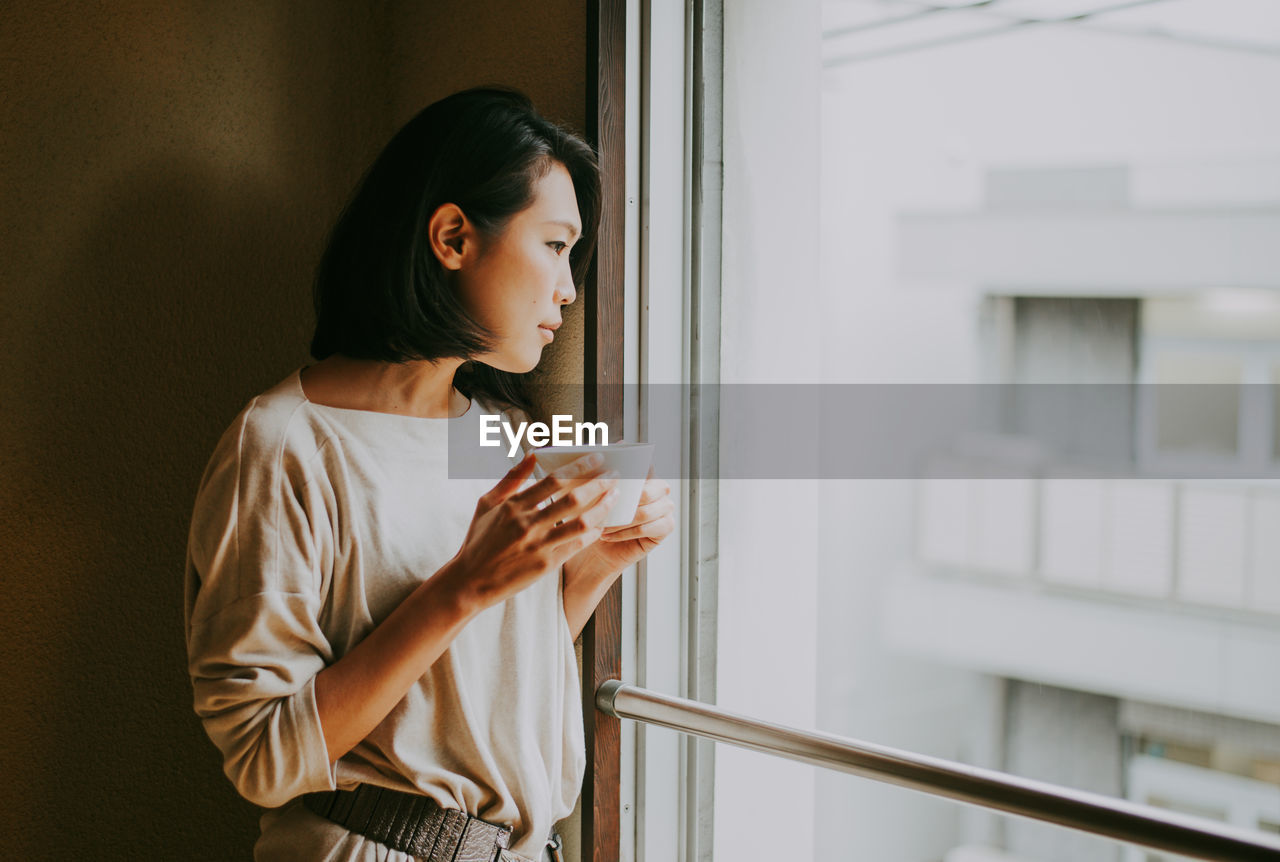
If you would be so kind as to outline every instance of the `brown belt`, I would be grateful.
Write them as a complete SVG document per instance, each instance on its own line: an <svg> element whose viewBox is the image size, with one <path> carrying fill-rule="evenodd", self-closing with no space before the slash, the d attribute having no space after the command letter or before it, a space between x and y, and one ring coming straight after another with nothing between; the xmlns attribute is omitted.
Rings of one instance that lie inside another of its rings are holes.
<svg viewBox="0 0 1280 862"><path fill-rule="evenodd" d="M431 798L361 783L353 790L340 790L309 793L303 796L304 805L314 813L379 843L428 862L494 862L508 845L511 831L509 827L496 825L454 809L442 808Z"/></svg>

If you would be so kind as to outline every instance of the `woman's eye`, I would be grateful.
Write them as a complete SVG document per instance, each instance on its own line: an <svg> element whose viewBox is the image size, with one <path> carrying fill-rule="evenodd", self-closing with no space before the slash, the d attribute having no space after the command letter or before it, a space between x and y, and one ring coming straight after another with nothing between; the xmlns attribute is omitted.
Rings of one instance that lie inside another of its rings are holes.
<svg viewBox="0 0 1280 862"><path fill-rule="evenodd" d="M558 241L554 241L547 244L554 249L557 254L559 254L564 251L567 247L567 243Z"/></svg>

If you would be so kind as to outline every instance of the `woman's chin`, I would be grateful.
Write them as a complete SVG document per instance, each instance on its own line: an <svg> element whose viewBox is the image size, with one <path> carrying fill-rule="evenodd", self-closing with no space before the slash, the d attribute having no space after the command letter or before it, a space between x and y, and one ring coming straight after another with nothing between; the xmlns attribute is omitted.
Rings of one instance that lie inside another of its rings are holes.
<svg viewBox="0 0 1280 862"><path fill-rule="evenodd" d="M515 374L523 374L532 371L537 365L541 358L540 348L535 354L516 356L507 356L500 359L496 357L486 360L486 364L498 370Z"/></svg>

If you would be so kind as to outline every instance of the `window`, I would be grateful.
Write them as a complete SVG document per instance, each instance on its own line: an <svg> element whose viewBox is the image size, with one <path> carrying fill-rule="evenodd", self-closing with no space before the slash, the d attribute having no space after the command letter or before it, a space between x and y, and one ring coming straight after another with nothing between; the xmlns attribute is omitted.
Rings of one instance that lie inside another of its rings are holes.
<svg viewBox="0 0 1280 862"><path fill-rule="evenodd" d="M1280 658L1277 614L1280 506L1266 483L1191 482L1186 458L1245 468L1275 461L1277 336L1269 305L1280 282L1280 123L1271 109L1280 78L1280 22L1267 2L914 2L910 0L744 3L644 6L645 89L641 239L643 382L842 386L1024 386L990 436L965 439L944 452L952 477L922 482L915 475L823 481L817 458L794 478L760 481L724 474L687 484L680 559L654 560L636 581L637 681L751 715L988 766L1123 797L1142 768L1123 717L1131 704L1154 703L1217 728L1218 742L1245 744L1227 718L1280 729L1280 690L1264 681ZM1122 859L1120 846L725 747L712 750L652 728L638 733L637 859ZM686 460L743 430L676 421ZM794 447L843 439L820 413L796 417ZM1048 385L1124 388L1122 408L1104 416L1087 388L1063 401ZM1157 397L1167 383L1209 383L1197 403ZM1235 324L1209 325L1203 305L1241 309ZM1101 451L1128 466L1124 475L1090 462Z"/></svg>

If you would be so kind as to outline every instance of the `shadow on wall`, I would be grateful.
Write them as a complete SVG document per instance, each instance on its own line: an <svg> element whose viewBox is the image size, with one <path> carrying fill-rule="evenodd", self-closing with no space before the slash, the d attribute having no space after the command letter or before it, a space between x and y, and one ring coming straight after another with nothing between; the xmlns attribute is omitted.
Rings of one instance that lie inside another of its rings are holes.
<svg viewBox="0 0 1280 862"><path fill-rule="evenodd" d="M0 518L20 527L19 568L7 575L5 606L15 628L7 689L20 694L4 724L7 752L18 755L6 769L6 810L13 824L31 824L31 833L14 835L8 858L249 858L256 833L255 812L220 775L220 759L192 712L182 627L181 576L189 514L201 471L219 435L247 399L301 362L310 331L309 286L297 276L307 268L275 242L283 202L201 173L199 167L168 163L139 169L102 197L111 203L66 255L57 279L43 286L23 342L7 346L19 374L8 386L22 406L18 446Z"/></svg>
<svg viewBox="0 0 1280 862"><path fill-rule="evenodd" d="M16 5L0 35L0 256L0 550L0 641L10 650L0 685L0 751L6 753L0 791L0 858L247 860L257 833L257 810L237 796L192 711L182 628L182 575L189 517L199 479L220 433L250 398L305 362L311 327L310 281L328 226L397 119L459 87L502 79L527 88L550 114L579 118L586 40L583 8L562 0L546 4L387 3L115 4L81 7L59 0ZM567 337L555 345L580 369L580 352Z"/></svg>

